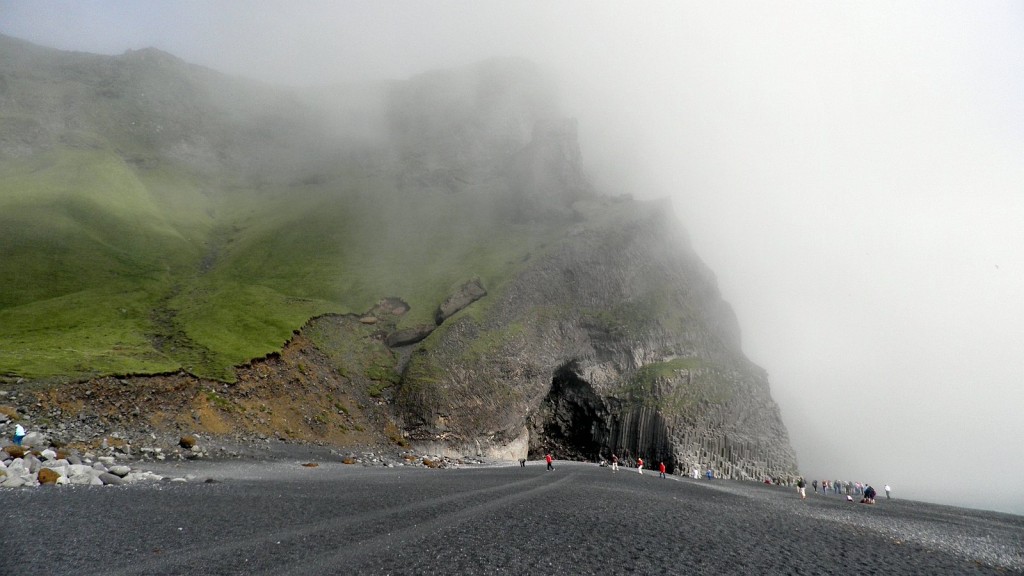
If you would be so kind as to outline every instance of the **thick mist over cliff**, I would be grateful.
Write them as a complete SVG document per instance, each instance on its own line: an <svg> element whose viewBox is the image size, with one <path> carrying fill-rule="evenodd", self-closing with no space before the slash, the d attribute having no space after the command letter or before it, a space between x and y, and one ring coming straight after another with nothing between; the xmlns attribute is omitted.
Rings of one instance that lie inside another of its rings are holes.
<svg viewBox="0 0 1024 576"><path fill-rule="evenodd" d="M1023 512L1022 500L1010 494L978 495L949 472L966 468L996 479L1024 475L1024 462L999 439L1024 437L1021 393L1024 299L1022 168L1024 76L1009 55L1020 53L1024 12L1017 4L931 3L786 4L785 8L737 3L522 3L498 5L368 3L277 5L135 3L128 5L0 2L0 32L56 48L115 54L155 46L184 60L264 82L308 86L371 86L438 68L464 66L492 56L521 56L536 63L556 80L564 113L577 117L583 169L596 188L643 197L670 197L697 251L716 274L724 297L736 310L746 354L766 368L805 474L891 484L899 495ZM376 138L374 118L355 115Z"/></svg>

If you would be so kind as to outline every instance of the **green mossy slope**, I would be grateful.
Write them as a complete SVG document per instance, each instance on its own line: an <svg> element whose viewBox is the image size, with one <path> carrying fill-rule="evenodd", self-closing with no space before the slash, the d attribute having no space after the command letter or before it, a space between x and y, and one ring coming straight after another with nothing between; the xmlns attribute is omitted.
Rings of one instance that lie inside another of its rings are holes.
<svg viewBox="0 0 1024 576"><path fill-rule="evenodd" d="M184 369L199 375L231 380L232 366L277 350L309 317L329 312L363 312L385 296L399 296L413 306L402 324L430 323L436 306L463 280L477 276L488 286L500 285L526 256L559 230L554 224L504 222L484 198L431 191L404 198L386 179L343 174L316 186L282 187L248 195L220 190L174 170L137 169L104 152L71 150L47 155L23 166L7 163L1 185L4 257L0 267L0 282L9 287L0 301L0 373L37 378L61 375L76 377L112 373L144 373Z"/></svg>
<svg viewBox="0 0 1024 576"><path fill-rule="evenodd" d="M384 297L397 296L412 306L396 328L432 322L435 309L455 287L474 277L490 288L502 285L526 258L563 230L558 222L515 217L516 175L508 173L516 151L514 142L534 120L529 106L517 104L514 91L500 99L487 96L483 109L445 100L443 106L469 111L468 127L488 113L495 126L516 125L510 136L481 148L477 132L455 133L439 148L434 132L391 133L382 125L372 144L352 136L339 118L362 104L309 95L223 76L152 49L111 57L58 52L0 36L0 288L0 376L42 379L185 370L199 376L232 381L235 366L279 350L309 318L326 313L363 313ZM435 119L437 105L421 83L412 82L402 98L400 119ZM488 65L452 74L466 89L459 98L486 97L472 86L493 84ZM436 165L454 158L477 158L467 169ZM444 132L449 125L426 122L432 130ZM525 71L496 67L498 76Z"/></svg>

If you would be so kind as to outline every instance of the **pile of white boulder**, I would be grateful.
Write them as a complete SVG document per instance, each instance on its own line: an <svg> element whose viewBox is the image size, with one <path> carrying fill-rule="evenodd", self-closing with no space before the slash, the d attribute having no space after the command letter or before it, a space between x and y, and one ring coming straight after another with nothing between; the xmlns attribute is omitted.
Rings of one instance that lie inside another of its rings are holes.
<svg viewBox="0 0 1024 576"><path fill-rule="evenodd" d="M162 476L146 471L137 470L126 464L119 464L113 455L97 455L92 452L80 453L74 450L57 449L51 446L38 450L46 439L40 435L28 434L24 439L23 446L7 445L0 449L0 488L34 487L47 484L60 485L112 485L163 480Z"/></svg>

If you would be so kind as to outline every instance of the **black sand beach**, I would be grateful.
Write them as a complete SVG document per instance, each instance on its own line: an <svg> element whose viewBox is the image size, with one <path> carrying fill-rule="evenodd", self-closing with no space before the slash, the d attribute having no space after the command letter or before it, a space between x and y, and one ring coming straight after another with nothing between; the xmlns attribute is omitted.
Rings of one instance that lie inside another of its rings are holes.
<svg viewBox="0 0 1024 576"><path fill-rule="evenodd" d="M658 478L656 473L637 474L635 469L611 470L594 465L560 462L552 473L542 463L447 470L412 468L366 468L321 460L316 468L304 468L301 461L186 463L174 475L194 474L192 481L118 487L46 487L0 492L0 574L509 574L532 573L565 574L631 573L702 574L1024 574L1024 517L899 500L881 501L873 506L849 503L839 497L810 496L802 502L793 489L742 482Z"/></svg>

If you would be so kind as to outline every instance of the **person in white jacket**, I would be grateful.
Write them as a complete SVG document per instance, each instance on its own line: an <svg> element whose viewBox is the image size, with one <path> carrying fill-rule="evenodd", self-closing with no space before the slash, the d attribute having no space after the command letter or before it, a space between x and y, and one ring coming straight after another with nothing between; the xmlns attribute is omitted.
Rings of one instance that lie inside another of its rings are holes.
<svg viewBox="0 0 1024 576"><path fill-rule="evenodd" d="M13 438L14 445L21 446L23 438L25 437L26 433L24 428L21 424L17 424L15 428L15 432Z"/></svg>

